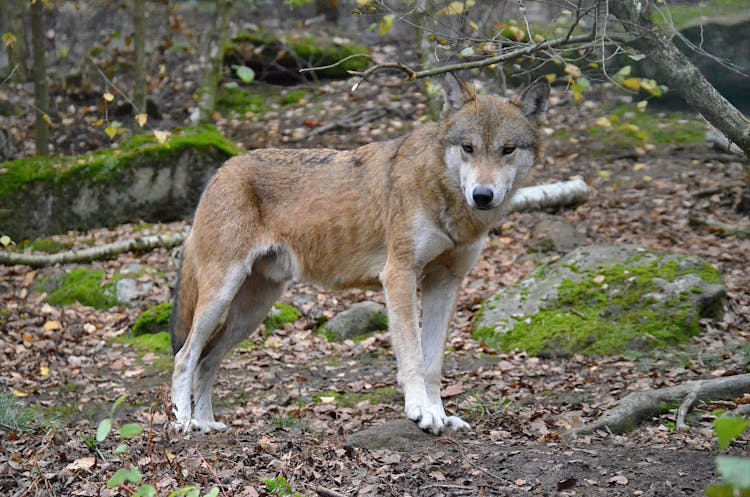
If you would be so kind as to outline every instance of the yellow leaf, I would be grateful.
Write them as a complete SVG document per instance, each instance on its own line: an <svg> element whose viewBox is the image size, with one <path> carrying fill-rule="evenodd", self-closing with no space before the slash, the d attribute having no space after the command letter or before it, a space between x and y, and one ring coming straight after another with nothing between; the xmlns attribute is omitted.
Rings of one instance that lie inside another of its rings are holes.
<svg viewBox="0 0 750 497"><path fill-rule="evenodd" d="M16 44L17 40L16 36L12 33L7 32L2 35L2 40L4 44L8 47L12 47Z"/></svg>
<svg viewBox="0 0 750 497"><path fill-rule="evenodd" d="M545 41L545 37L539 34L535 34L533 38L533 41L536 43L541 43Z"/></svg>
<svg viewBox="0 0 750 497"><path fill-rule="evenodd" d="M463 14L465 12L465 8L467 9L473 7L475 4L475 0L467 0L465 1L454 1L444 8L439 10L435 15L436 17L443 16L454 16Z"/></svg>
<svg viewBox="0 0 750 497"><path fill-rule="evenodd" d="M475 31L479 31L480 29L479 25L475 22L470 20L469 22L469 26Z"/></svg>
<svg viewBox="0 0 750 497"><path fill-rule="evenodd" d="M646 108L648 104L648 101L646 100L641 100L643 101L639 101L636 105L636 108L641 112L645 111Z"/></svg>
<svg viewBox="0 0 750 497"><path fill-rule="evenodd" d="M44 330L49 331L53 331L62 330L63 328L62 324L58 321L54 320L51 320L46 322L43 326Z"/></svg>
<svg viewBox="0 0 750 497"><path fill-rule="evenodd" d="M16 397L20 398L24 398L28 397L28 393L22 392L18 390L13 390L12 394Z"/></svg>
<svg viewBox="0 0 750 497"><path fill-rule="evenodd" d="M611 128L612 124L610 120L606 117L600 117L595 123L596 125L603 128Z"/></svg>
<svg viewBox="0 0 750 497"><path fill-rule="evenodd" d="M622 85L626 88L633 91L639 91L641 87L641 79L639 78L625 78L627 79L623 80Z"/></svg>
<svg viewBox="0 0 750 497"><path fill-rule="evenodd" d="M627 123L626 123L621 126L623 130L629 131L633 133L637 133L640 129L639 127L633 124Z"/></svg>
<svg viewBox="0 0 750 497"><path fill-rule="evenodd" d="M328 404L335 403L336 399L336 397L332 396L321 396L319 399L321 403Z"/></svg>
<svg viewBox="0 0 750 497"><path fill-rule="evenodd" d="M110 139L113 139L122 131L118 129L110 126L104 129L105 132Z"/></svg>
<svg viewBox="0 0 750 497"><path fill-rule="evenodd" d="M517 41L521 41L525 38L526 34L522 29L517 26L510 26L509 25L508 30L513 38Z"/></svg>
<svg viewBox="0 0 750 497"><path fill-rule="evenodd" d="M607 170L599 170L597 173L598 176L603 179L607 180L611 178L611 172Z"/></svg>
<svg viewBox="0 0 750 497"><path fill-rule="evenodd" d="M114 101L115 97L112 93L108 92L107 92L103 94L103 96L104 100L109 103Z"/></svg>
<svg viewBox="0 0 750 497"><path fill-rule="evenodd" d="M637 172L642 171L646 169L646 164L642 163L637 163L633 165L633 170Z"/></svg>
<svg viewBox="0 0 750 497"><path fill-rule="evenodd" d="M155 130L154 129L153 134L155 138L159 144L164 144L169 137L171 133L167 131L163 131Z"/></svg>
<svg viewBox="0 0 750 497"><path fill-rule="evenodd" d="M50 118L48 114L47 115L46 113L42 115L42 119L49 125L51 126L52 124L51 118Z"/></svg>
<svg viewBox="0 0 750 497"><path fill-rule="evenodd" d="M384 15L379 25L379 33L382 38L384 36L392 29L395 18L395 14Z"/></svg>
<svg viewBox="0 0 750 497"><path fill-rule="evenodd" d="M104 123L104 119L101 119L101 118L95 122L94 125L97 127L101 127Z"/></svg>
<svg viewBox="0 0 750 497"><path fill-rule="evenodd" d="M570 64L566 64L565 68L565 72L574 78L578 78L581 76L581 72L579 68L577 66Z"/></svg>
<svg viewBox="0 0 750 497"><path fill-rule="evenodd" d="M40 366L40 375L45 378L49 376L50 372L49 368L47 367L42 366L41 368Z"/></svg>
<svg viewBox="0 0 750 497"><path fill-rule="evenodd" d="M135 117L136 121L141 128L145 126L148 117L146 113L140 113L142 114L137 114Z"/></svg>

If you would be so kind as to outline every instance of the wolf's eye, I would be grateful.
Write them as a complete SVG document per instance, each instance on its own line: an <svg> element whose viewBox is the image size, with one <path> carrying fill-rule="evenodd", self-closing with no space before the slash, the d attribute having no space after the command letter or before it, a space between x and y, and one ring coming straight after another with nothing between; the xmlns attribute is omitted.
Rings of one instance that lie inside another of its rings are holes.
<svg viewBox="0 0 750 497"><path fill-rule="evenodd" d="M469 143L464 143L462 146L463 151L468 154L472 154L473 152L473 145Z"/></svg>
<svg viewBox="0 0 750 497"><path fill-rule="evenodd" d="M503 147L502 152L503 155L508 155L513 153L516 149L516 147L512 145L507 145Z"/></svg>

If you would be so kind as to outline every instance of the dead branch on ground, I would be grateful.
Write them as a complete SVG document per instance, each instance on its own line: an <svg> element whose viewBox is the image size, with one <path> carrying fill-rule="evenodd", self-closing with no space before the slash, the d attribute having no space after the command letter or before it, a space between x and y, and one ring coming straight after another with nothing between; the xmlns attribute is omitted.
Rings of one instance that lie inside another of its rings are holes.
<svg viewBox="0 0 750 497"><path fill-rule="evenodd" d="M570 438L592 433L598 430L605 430L615 434L622 434L631 430L647 418L657 415L662 411L665 404L681 402L680 411L685 411L682 415L683 421L685 416L695 403L702 401L710 401L726 399L734 399L742 396L750 391L750 373L732 376L702 380L689 381L680 385L664 388L631 393L625 397L612 409L607 412L594 422L570 430L563 435Z"/></svg>

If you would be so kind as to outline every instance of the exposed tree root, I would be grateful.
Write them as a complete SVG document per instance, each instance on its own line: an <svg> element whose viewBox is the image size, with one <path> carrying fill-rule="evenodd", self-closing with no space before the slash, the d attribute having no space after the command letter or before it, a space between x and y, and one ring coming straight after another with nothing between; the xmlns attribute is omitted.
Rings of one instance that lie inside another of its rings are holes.
<svg viewBox="0 0 750 497"><path fill-rule="evenodd" d="M181 244L185 239L186 233L175 233L177 234L151 236L116 242L111 244L78 250L73 250L52 254L30 254L7 252L0 252L0 264L7 265L25 265L36 268L58 264L83 263L110 258L119 254L135 250L146 251L158 248L171 248ZM577 205L584 202L588 198L589 187L581 180L575 180L521 188L511 200L509 211L520 211L550 209Z"/></svg>
<svg viewBox="0 0 750 497"><path fill-rule="evenodd" d="M616 434L626 433L635 427L645 419L658 414L662 411L664 404L682 403L677 417L682 417L682 422L684 426L684 417L696 402L738 398L750 392L750 373L712 379L690 381L677 386L632 393L623 398L616 407L608 411L597 421L569 430L564 436L573 438L579 435L588 434L598 430L607 430Z"/></svg>

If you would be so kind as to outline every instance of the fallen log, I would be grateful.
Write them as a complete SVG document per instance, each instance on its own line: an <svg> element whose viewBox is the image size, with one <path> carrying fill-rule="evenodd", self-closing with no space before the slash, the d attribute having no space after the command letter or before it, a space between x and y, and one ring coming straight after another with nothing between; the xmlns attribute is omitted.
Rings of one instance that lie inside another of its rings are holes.
<svg viewBox="0 0 750 497"><path fill-rule="evenodd" d="M659 414L662 410L664 404L681 403L679 416L684 419L686 412L690 410L694 404L700 401L708 401L734 399L741 397L745 394L750 392L750 373L733 376L691 381L675 386L632 393L624 397L618 404L595 421L572 429L564 434L564 438L573 438L600 430L608 431L614 434L623 434L633 429L645 419Z"/></svg>
<svg viewBox="0 0 750 497"><path fill-rule="evenodd" d="M187 233L178 233L174 234L150 236L116 242L106 245L77 250L71 250L53 254L40 254L5 252L0 252L0 264L7 265L25 265L36 268L60 264L83 263L110 258L122 253L133 251L147 251L159 248L172 248L183 243ZM588 197L589 187L581 180L575 180L521 188L512 199L508 210L512 212L558 208L575 206L585 201Z"/></svg>

